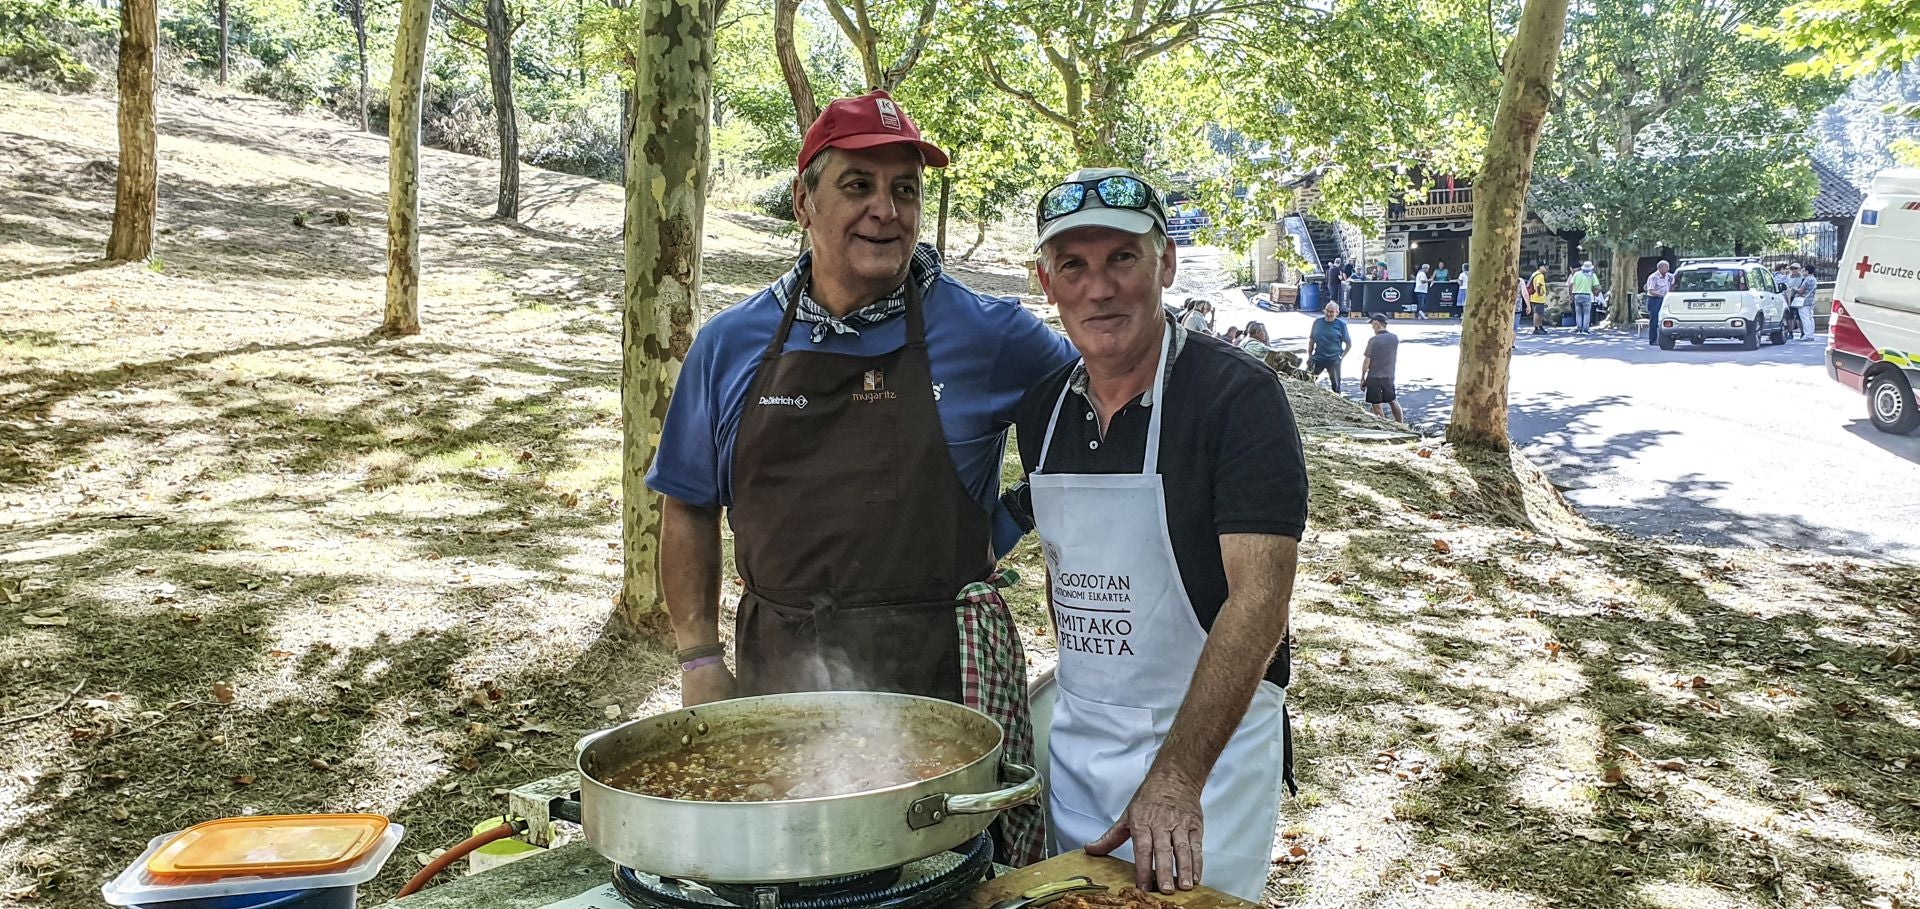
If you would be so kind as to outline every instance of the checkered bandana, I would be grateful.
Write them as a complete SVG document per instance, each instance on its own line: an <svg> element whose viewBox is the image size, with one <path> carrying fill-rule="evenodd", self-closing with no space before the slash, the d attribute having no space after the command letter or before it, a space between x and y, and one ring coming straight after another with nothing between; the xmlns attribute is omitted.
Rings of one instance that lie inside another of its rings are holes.
<svg viewBox="0 0 1920 909"><path fill-rule="evenodd" d="M988 715L1000 724L1007 735L1001 759L1031 767L1035 766L1035 742L1029 709L1024 650L1014 618L998 589L1017 583L1017 575L1010 569L1001 569L985 581L972 583L959 593L964 606L956 611L961 653L963 704ZM993 829L1000 858L1015 867L1023 867L1046 858L1046 815L1044 802L1033 802L1002 812Z"/></svg>
<svg viewBox="0 0 1920 909"><path fill-rule="evenodd" d="M811 342L819 345L830 333L858 335L860 328L880 323L904 313L906 308L906 283L886 296L844 317L837 317L810 298L806 291L806 277L813 261L810 251L801 255L794 268L773 283L771 291L783 309L798 301L799 310L794 317L798 322L811 323ZM942 272L942 261L935 246L922 243L916 245L910 265L908 281L918 281L924 297Z"/></svg>

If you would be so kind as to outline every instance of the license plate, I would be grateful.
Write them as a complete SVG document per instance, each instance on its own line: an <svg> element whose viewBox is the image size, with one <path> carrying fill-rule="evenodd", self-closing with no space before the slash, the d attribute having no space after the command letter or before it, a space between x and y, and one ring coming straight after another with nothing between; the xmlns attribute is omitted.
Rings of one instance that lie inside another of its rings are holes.
<svg viewBox="0 0 1920 909"><path fill-rule="evenodd" d="M1688 309L1714 309L1717 305L1717 301L1689 301L1687 305Z"/></svg>

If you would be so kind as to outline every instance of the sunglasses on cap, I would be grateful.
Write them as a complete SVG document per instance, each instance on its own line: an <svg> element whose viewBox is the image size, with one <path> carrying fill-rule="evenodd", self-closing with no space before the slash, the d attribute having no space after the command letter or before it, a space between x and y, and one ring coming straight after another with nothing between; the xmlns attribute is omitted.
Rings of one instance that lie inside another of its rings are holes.
<svg viewBox="0 0 1920 909"><path fill-rule="evenodd" d="M1038 209L1038 223L1042 226L1054 220L1079 211L1086 207L1090 188L1106 207L1151 213L1163 225L1167 219L1156 191L1142 180L1129 175L1113 175L1082 181L1064 182L1049 189L1041 198Z"/></svg>

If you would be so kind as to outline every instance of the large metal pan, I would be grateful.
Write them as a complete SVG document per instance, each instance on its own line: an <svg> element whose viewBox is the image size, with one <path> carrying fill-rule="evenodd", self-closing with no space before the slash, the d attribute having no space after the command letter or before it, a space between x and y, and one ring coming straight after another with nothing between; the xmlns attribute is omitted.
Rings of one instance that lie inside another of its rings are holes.
<svg viewBox="0 0 1920 909"><path fill-rule="evenodd" d="M959 704L911 695L869 692L816 692L765 696L718 702L636 720L581 740L578 747L582 822L589 842L603 856L623 866L662 876L711 882L749 884L801 881L860 873L896 866L950 849L980 834L999 811L1034 800L1043 784L1033 768L1001 761L1003 732L995 720ZM868 727L877 717L895 726L908 741L948 740L961 743L979 756L958 770L920 782L840 796L760 802L700 802L648 796L607 785L606 777L641 757L674 751L695 735L718 737L843 721Z"/></svg>

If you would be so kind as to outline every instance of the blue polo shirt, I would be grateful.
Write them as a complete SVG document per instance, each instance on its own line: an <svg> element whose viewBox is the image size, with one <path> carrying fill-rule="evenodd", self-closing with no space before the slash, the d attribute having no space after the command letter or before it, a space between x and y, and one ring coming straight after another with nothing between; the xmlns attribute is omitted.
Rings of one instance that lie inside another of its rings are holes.
<svg viewBox="0 0 1920 909"><path fill-rule="evenodd" d="M1347 349L1352 345L1346 323L1340 319L1329 321L1323 317L1314 319L1309 335L1313 352L1312 360L1327 361L1343 359Z"/></svg>
<svg viewBox="0 0 1920 909"><path fill-rule="evenodd" d="M943 273L924 294L923 311L937 410L956 473L969 494L993 515L995 553L1004 555L1022 534L999 502L998 493L1005 434L1023 394L1050 373L1078 357L1070 343L1011 298L985 297ZM769 288L716 314L697 333L669 404L658 452L645 480L649 489L698 507L731 506L734 446L745 399L761 355L782 321L783 308ZM871 357L898 350L906 344L907 319L897 316L850 333L826 333L817 344L807 323L796 322L782 350L809 350Z"/></svg>

